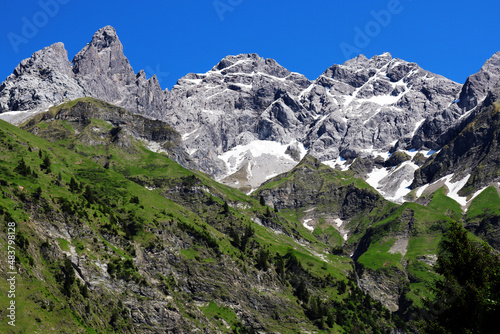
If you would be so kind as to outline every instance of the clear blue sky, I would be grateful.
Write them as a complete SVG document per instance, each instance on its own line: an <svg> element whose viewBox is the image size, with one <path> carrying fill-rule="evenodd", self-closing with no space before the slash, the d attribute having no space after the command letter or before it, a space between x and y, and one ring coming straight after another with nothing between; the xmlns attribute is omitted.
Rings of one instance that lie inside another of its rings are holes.
<svg viewBox="0 0 500 334"><path fill-rule="evenodd" d="M2 1L0 12L0 81L10 74L19 62L41 48L60 41L65 44L70 60L89 41L96 30L107 25L114 26L124 46L124 51L135 71L145 69L148 77L155 73L159 76L163 88L171 88L179 78L190 72L206 72L227 54L256 53L266 58L273 58L290 70L302 73L313 80L331 65L341 63L360 52L368 57L388 51L395 57L415 62L426 69L463 83L468 75L475 73L492 54L500 50L499 16L500 2L479 0L473 1L453 0L432 1L420 0L248 0L151 0L133 1L28 0L24 1Z"/></svg>

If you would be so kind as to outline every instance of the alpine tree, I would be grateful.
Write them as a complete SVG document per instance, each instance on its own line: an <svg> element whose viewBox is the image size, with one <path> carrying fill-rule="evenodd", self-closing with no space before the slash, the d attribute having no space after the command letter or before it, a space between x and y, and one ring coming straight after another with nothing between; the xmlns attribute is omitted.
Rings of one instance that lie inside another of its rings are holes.
<svg viewBox="0 0 500 334"><path fill-rule="evenodd" d="M435 298L431 301L426 301L430 313L425 316L425 331L431 333L492 333L500 327L500 264L498 256L494 254L489 245L471 240L466 229L459 222L452 222L444 238L439 245L438 258L436 265L436 272L441 275L434 288Z"/></svg>

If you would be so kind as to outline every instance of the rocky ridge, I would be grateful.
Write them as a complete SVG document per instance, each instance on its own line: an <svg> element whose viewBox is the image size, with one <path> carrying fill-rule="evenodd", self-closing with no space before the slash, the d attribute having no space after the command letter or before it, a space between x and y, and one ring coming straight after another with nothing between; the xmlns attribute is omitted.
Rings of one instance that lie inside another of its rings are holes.
<svg viewBox="0 0 500 334"><path fill-rule="evenodd" d="M150 109L158 108L165 97L166 92L162 91L155 76L147 80L142 70L135 74L123 52L123 47L113 27L106 26L95 33L91 41L69 62L67 52L64 48L63 43L57 43L36 52L29 58L22 61L0 87L0 113L6 113L3 118L16 123L23 121L25 117L18 118L21 111L28 112L28 117L34 112L44 111L51 107L73 99L89 96L124 107L129 110L138 113L150 113Z"/></svg>
<svg viewBox="0 0 500 334"><path fill-rule="evenodd" d="M395 58L387 53L369 59L361 55L340 65L334 65L313 81L278 64L275 60L262 58L255 54L244 54L226 57L206 73L191 73L180 79L171 91L162 90L155 76L147 80L143 71L134 73L114 28L107 26L96 32L89 43L69 62L62 43L57 43L34 54L19 65L0 87L0 117L15 123L24 121L35 113L74 98L89 96L120 106L132 112L163 120L181 134L183 144L195 167L218 180L249 192L268 179L293 168L307 152L333 168L345 161L344 169L356 158L376 159L388 152L413 150L422 154L429 150L439 150L455 138L475 115L477 106L500 78L499 52L463 85L424 70L416 64ZM406 191L398 191L408 186L418 165L405 163L403 168L396 166L390 171L370 167L361 176L370 180L370 173L397 173L399 177L375 184L386 197L401 201Z"/></svg>

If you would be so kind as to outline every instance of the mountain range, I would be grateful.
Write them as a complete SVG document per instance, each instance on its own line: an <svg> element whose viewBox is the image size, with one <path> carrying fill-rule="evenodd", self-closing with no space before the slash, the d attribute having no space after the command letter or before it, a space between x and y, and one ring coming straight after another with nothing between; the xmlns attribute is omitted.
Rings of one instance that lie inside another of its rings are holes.
<svg viewBox="0 0 500 334"><path fill-rule="evenodd" d="M87 45L70 61L62 43L56 43L23 60L0 86L0 118L18 127L2 122L2 152L5 163L1 168L5 199L0 201L3 216L22 223L22 239L30 240L19 259L24 267L26 284L36 278L47 299L37 293L27 304L56 303L60 317L75 329L133 333L186 332L205 327L204 332L292 331L296 323L305 331L325 329L324 319L333 333L357 329L372 332L405 327L389 316L390 311L407 321L413 320L430 292L439 244L449 220L462 221L474 240L485 240L496 252L500 251L499 205L500 51L494 55L462 85L386 53L369 59L362 55L329 68L313 81L255 53L227 56L206 73L191 73L179 79L170 91L162 90L156 77L146 78L144 71L134 72L113 26L98 30ZM78 278L59 292L51 290L59 276L69 277L63 259L68 259ZM353 316L364 304L375 316ZM64 303L76 303L70 308L74 323L65 313ZM89 294L100 304L90 307L85 304ZM102 312L112 312L110 319L98 319ZM336 307L350 309L345 312L327 310ZM51 325L58 322L43 312ZM228 289L236 281L235 296ZM46 328L36 323L24 328ZM44 156L52 162L50 167L42 161ZM41 190L26 195L24 189ZM75 298L76 285L81 293Z"/></svg>

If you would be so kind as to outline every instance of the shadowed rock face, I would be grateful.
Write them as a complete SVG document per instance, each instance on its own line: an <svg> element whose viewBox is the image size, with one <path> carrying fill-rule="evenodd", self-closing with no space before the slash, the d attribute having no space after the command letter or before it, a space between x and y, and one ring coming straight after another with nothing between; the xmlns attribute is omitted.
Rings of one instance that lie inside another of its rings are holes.
<svg viewBox="0 0 500 334"><path fill-rule="evenodd" d="M468 77L465 83L462 87L458 98L450 105L433 116L428 118L417 131L411 142L411 146L417 148L422 147L437 150L449 143L456 136L461 132L468 123L469 119L464 116L474 116L469 113L476 113L475 109L487 96L489 91L497 84L500 79L500 52L497 52L488 60L484 64L480 71Z"/></svg>
<svg viewBox="0 0 500 334"><path fill-rule="evenodd" d="M155 76L147 80L143 71L135 74L123 52L123 47L113 27L106 26L95 33L91 41L72 60L73 66L68 59L67 53L62 43L56 43L35 53L29 58L22 61L0 87L0 112L13 111L35 111L45 110L52 106L81 97L89 96L124 107L130 111L151 114L153 109L160 109L165 98L166 92L162 91Z"/></svg>
<svg viewBox="0 0 500 334"><path fill-rule="evenodd" d="M70 100L84 96L84 90L76 81L70 62L68 61L67 52L62 43L56 43L52 45L34 53L31 58L25 59L15 68L13 73L0 85L0 112L26 110L43 110L53 105L61 103L65 100Z"/></svg>
<svg viewBox="0 0 500 334"><path fill-rule="evenodd" d="M114 28L107 26L96 32L89 43L69 62L62 43L57 43L36 53L22 62L0 87L0 112L12 111L45 110L49 107L78 97L89 96L117 105L133 112L164 120L173 126L182 136L183 142L197 168L219 179L230 177L230 169L219 156L235 147L248 144L256 140L273 141L286 145L297 141L311 154L322 161L334 160L339 156L349 159L356 158L363 149L390 150L416 148L440 149L456 135L460 117L485 97L487 92L500 76L499 64L500 54L495 54L478 73L470 77L464 86L422 69L416 64L394 58L388 53L368 59L361 55L340 65L333 65L314 81L284 68L274 60L262 58L255 54L246 54L225 57L207 73L191 73L180 79L170 92L161 88L155 76L147 80L143 71L135 73L123 52L123 47ZM278 166L273 172L277 174L289 170L288 166Z"/></svg>
<svg viewBox="0 0 500 334"><path fill-rule="evenodd" d="M466 81L460 94L460 100L458 103L459 107L467 109L467 111L477 106L486 96L491 89L497 84L500 79L500 52L496 52L489 60L488 59L478 73L470 76Z"/></svg>
<svg viewBox="0 0 500 334"><path fill-rule="evenodd" d="M471 176L459 194L468 195L473 191L488 185L493 181L497 182L500 178L498 167L500 160L500 117L498 103L500 99L500 86L496 85L486 98L478 107L476 112L464 122L462 131L432 159L427 162L416 172L412 187L417 187L437 180L449 174L455 174L455 179L459 179L471 174Z"/></svg>

